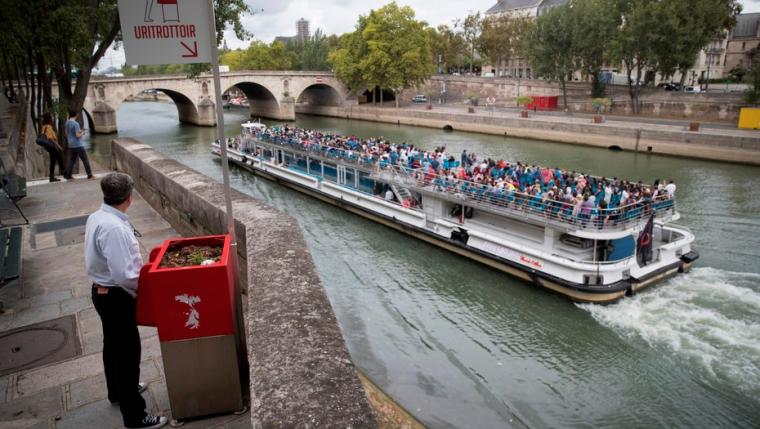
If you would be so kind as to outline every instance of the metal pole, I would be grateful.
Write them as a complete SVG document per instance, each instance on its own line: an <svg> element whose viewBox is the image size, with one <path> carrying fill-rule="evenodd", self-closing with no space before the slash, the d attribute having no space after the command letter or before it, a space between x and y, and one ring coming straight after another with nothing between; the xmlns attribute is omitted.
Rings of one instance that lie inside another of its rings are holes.
<svg viewBox="0 0 760 429"><path fill-rule="evenodd" d="M208 0L208 14L210 33L211 58L212 62L217 122L217 137L219 141L221 152L221 158L227 220L227 231L231 238L232 245L236 248L237 244L235 230L229 174L229 165L227 153L227 146L224 134L224 118L221 87L219 71L219 56L216 38L215 18L213 5L213 1Z"/></svg>

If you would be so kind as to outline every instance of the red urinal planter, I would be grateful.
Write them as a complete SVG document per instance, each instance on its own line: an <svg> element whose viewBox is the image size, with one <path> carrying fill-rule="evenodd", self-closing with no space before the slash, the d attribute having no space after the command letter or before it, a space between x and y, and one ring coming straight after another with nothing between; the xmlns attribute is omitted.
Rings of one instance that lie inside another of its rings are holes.
<svg viewBox="0 0 760 429"><path fill-rule="evenodd" d="M227 235L168 240L152 251L148 262L142 269L139 282L137 301L137 319L138 325L158 327L159 341L164 342L233 334L234 284L233 267L230 261L230 237ZM159 264L167 251L190 245L218 245L223 244L221 260L213 265L175 268L160 268Z"/></svg>

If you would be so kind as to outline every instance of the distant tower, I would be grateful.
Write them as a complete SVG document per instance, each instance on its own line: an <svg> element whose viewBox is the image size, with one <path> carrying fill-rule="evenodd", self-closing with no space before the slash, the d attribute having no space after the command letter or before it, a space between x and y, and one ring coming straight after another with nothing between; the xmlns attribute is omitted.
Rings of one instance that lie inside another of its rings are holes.
<svg viewBox="0 0 760 429"><path fill-rule="evenodd" d="M302 18L296 22L296 26L297 30L297 34L296 36L298 40L302 41L306 40L310 38L309 23L310 22Z"/></svg>
<svg viewBox="0 0 760 429"><path fill-rule="evenodd" d="M226 40L227 39L223 39L223 44L222 48L224 51L228 51L229 50L228 47Z"/></svg>

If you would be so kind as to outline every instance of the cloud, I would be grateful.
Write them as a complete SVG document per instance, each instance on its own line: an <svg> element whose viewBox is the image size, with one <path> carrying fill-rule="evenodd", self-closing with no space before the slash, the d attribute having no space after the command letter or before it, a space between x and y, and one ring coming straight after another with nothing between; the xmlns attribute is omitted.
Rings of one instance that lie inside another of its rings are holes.
<svg viewBox="0 0 760 429"><path fill-rule="evenodd" d="M241 18L245 28L254 35L255 39L270 43L276 36L292 36L296 34L296 21L302 17L310 22L310 29L312 33L318 28L326 34L340 34L351 31L356 25L359 15L366 15L370 10L380 8L391 0L320 0L319 2L311 0L245 0L254 13ZM425 21L432 26L443 24L451 24L453 20L464 17L470 12L483 12L495 4L497 0L471 0L466 2L434 0L396 0L400 6L410 6L415 10L417 18ZM98 67L102 69L112 66L119 67L124 64L124 54L122 50L115 51L111 49ZM229 47L234 49L247 47L251 41L240 41L229 28L225 33L225 39ZM760 12L760 0L741 0L745 12Z"/></svg>

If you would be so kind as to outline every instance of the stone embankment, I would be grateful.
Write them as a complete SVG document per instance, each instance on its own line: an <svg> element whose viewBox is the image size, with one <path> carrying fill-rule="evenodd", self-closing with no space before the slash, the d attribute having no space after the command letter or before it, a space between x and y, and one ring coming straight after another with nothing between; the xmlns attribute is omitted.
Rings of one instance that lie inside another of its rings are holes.
<svg viewBox="0 0 760 429"><path fill-rule="evenodd" d="M437 106L430 110L418 108L396 108L364 106L332 107L300 105L297 109L298 113L312 114L342 118L435 128L488 134L625 150L640 153L665 155L722 161L754 165L760 165L760 133L752 131L710 128L703 127L700 131L694 132L683 126L618 121L610 120L597 125L589 119L559 116L532 115L528 118L521 118L516 113L504 112L488 112L479 107L474 114L467 113L465 106L441 108Z"/></svg>
<svg viewBox="0 0 760 429"><path fill-rule="evenodd" d="M326 295L299 226L294 219L239 192L232 191L239 255L245 264L241 266L241 276L247 284L247 338L251 386L251 416L254 427L378 427L373 412L345 344L330 303ZM112 168L131 174L142 197L180 233L190 235L220 234L225 231L224 194L222 185L174 160L161 155L150 147L132 139L119 139L112 142Z"/></svg>
<svg viewBox="0 0 760 429"><path fill-rule="evenodd" d="M514 107L516 95L542 96L551 95L560 96L560 106L562 102L562 92L558 83L541 80L473 77L465 76L434 76L420 87L405 91L402 96L403 102L408 102L416 94L433 94L436 101L445 87L449 104L461 102L471 95L478 96L482 104L489 97L494 97L496 101L495 106ZM737 89L733 92L688 93L667 91L656 88L643 88L640 100L642 117L690 120L737 124L741 107L746 107L741 90ZM583 82L569 82L567 86L568 100L568 111L573 112L593 113L592 98L590 94L590 84ZM632 108L627 85L615 85L607 87L607 96L614 99L613 112L617 115L632 115Z"/></svg>

